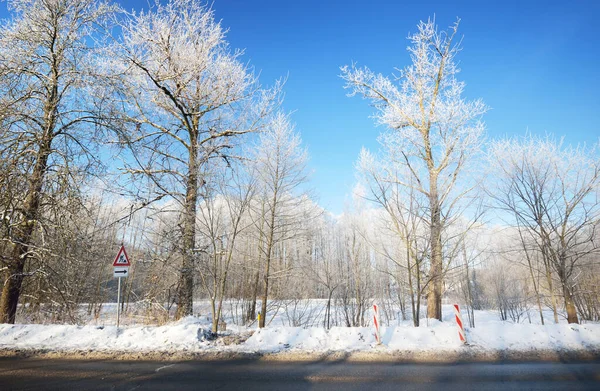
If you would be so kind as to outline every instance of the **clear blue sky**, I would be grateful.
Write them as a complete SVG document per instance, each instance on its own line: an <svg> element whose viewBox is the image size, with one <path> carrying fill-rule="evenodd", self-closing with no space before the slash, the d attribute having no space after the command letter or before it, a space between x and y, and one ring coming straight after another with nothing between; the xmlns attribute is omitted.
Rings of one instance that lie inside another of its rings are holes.
<svg viewBox="0 0 600 391"><path fill-rule="evenodd" d="M493 109L484 117L490 138L524 133L528 129L531 133L564 135L568 143L595 142L600 136L600 32L598 24L600 1L514 1L510 0L492 1L395 1L391 0L347 1L274 1L215 0L214 7L217 16L230 30L228 37L232 46L246 49L246 56L262 73L261 79L265 82L289 73L284 108L295 111L293 118L311 154L312 182L323 206L335 213L341 212L355 182L354 163L362 146L377 148L376 138L383 129L375 127L370 115L374 112L367 102L358 97L347 98L338 68L353 61L388 75L409 63L406 36L415 30L418 22L434 15L440 27L446 27L461 17L460 33L464 36L463 51L458 58L462 71L459 78L467 83L467 97L480 97Z"/></svg>
<svg viewBox="0 0 600 391"><path fill-rule="evenodd" d="M467 83L466 93L469 98L481 97L492 109L484 118L490 138L523 134L528 130L536 134L552 133L565 138L568 143L595 142L600 136L600 31L597 26L600 15L600 1L512 0L491 1L414 1L373 0L369 1L317 0L290 1L278 0L213 0L216 15L229 30L228 39L232 47L246 49L245 58L261 72L261 80L265 85L282 76L289 76L285 91L285 110L294 112L293 118L311 155L312 185L322 206L337 214L341 212L354 184L354 164L361 147L377 148L376 138L383 129L375 127L370 116L372 111L367 102L357 97L347 98L338 68L353 61L385 74L391 74L394 67L402 68L409 63L406 35L415 31L417 22L435 14L439 27L446 27L460 17L464 51L458 57L462 71L459 78ZM147 7L147 0L122 1L126 9Z"/></svg>

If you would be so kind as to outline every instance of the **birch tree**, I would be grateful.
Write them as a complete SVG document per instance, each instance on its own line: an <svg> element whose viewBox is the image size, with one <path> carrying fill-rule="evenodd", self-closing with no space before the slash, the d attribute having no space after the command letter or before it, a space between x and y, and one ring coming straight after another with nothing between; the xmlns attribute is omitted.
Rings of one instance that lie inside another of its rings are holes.
<svg viewBox="0 0 600 391"><path fill-rule="evenodd" d="M223 308L223 301L226 295L229 282L229 275L238 240L251 224L245 219L255 191L255 186L252 179L245 175L241 167L230 172L223 167L215 167L211 189L202 193L203 201L199 210L199 230L205 242L204 259L199 271L202 286L209 296L212 318L212 332L217 332Z"/></svg>
<svg viewBox="0 0 600 391"><path fill-rule="evenodd" d="M371 282L372 261L367 240L365 236L366 227L364 225L365 221L361 221L359 215L344 215L344 223L343 237L346 254L344 259L345 269L342 274L345 281L338 294L338 298L341 305L344 318L347 327L362 327L366 326L366 316L369 305L374 292Z"/></svg>
<svg viewBox="0 0 600 391"><path fill-rule="evenodd" d="M488 110L481 100L467 101L462 96L465 84L455 79L459 70L455 62L455 57L461 49L455 38L458 30L458 21L446 31L439 31L434 20L419 23L417 32L409 37L410 45L408 49L413 64L402 69L397 77L390 78L374 72L367 68L360 68L355 65L341 67L341 75L350 96L360 95L369 100L376 110L377 123L387 126L388 130L382 137L390 145L394 146L411 179L398 182L423 194L428 199L428 228L430 239L430 282L427 299L427 317L442 320L441 306L444 256L442 237L449 212L466 193L469 188L457 188L457 181L464 173L465 166L474 153L478 151L484 127L479 118Z"/></svg>
<svg viewBox="0 0 600 391"><path fill-rule="evenodd" d="M314 228L315 234L315 240L314 257L309 264L305 266L303 271L306 276L317 284L317 291L321 288L325 290L325 294L327 298L323 320L323 327L330 329L333 320L332 311L332 302L336 291L342 283L339 274L336 269L336 265L344 258L344 251L341 236L337 222L331 218L323 216L320 220L319 224Z"/></svg>
<svg viewBox="0 0 600 391"><path fill-rule="evenodd" d="M242 51L230 49L225 38L225 31L219 22L215 21L213 11L196 0L172 0L163 5L156 2L149 11L130 14L121 25L123 36L114 50L118 53L118 61L114 66L122 76L113 84L123 99L114 107L130 130L123 139L131 148L133 159L126 169L132 176L149 176L157 188L157 197L173 198L179 203L181 210L181 263L176 318L192 314L197 231L196 226L197 206L205 179L201 174L203 166L212 158L230 158L239 137L258 129L261 119L270 108L269 104L274 100L275 93L261 89L251 68L241 60Z"/></svg>
<svg viewBox="0 0 600 391"><path fill-rule="evenodd" d="M301 147L301 140L286 115L277 114L274 118L266 131L260 135L260 142L255 151L255 163L254 170L257 180L257 197L261 197L256 204L254 214L255 225L259 239L259 258L262 262L263 289L259 327L264 327L267 313L267 303L270 285L273 279L272 270L272 263L276 247L295 234L293 229L298 226L300 219L307 219L302 207L302 197L298 197L299 188L306 180L306 173L307 151Z"/></svg>
<svg viewBox="0 0 600 391"><path fill-rule="evenodd" d="M10 215L8 235L2 239L11 243L9 253L3 262L5 268L0 305L0 322L14 323L27 260L36 255L35 236L39 232L41 211L53 189L48 180L48 174L62 172L64 180L74 185L81 178L72 172L100 163L93 158L93 139L98 121L88 92L95 81L92 69L96 32L95 27L115 8L100 0L8 0L8 7L12 14L12 20L4 23L0 28L0 105L2 158L9 159L9 172L3 178L3 187L15 181L21 182L19 191L12 193L11 205L6 212Z"/></svg>

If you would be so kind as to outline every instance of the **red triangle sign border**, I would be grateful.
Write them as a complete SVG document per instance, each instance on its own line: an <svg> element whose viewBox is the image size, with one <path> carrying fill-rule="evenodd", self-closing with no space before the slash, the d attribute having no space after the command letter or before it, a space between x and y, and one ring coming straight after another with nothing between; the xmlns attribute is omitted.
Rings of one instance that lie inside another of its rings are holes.
<svg viewBox="0 0 600 391"><path fill-rule="evenodd" d="M114 268L115 267L125 267L130 266L130 262L127 253L126 253L124 245L122 245L113 263ZM121 259L123 254L126 263L120 262L118 261Z"/></svg>

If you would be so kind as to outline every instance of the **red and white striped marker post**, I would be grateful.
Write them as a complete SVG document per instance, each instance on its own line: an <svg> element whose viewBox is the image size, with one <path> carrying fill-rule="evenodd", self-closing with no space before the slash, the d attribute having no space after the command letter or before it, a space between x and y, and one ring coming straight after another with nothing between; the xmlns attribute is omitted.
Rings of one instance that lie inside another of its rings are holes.
<svg viewBox="0 0 600 391"><path fill-rule="evenodd" d="M461 341L465 344L467 343L466 336L461 315L458 304L454 304L455 314L455 319L457 324L459 337Z"/></svg>
<svg viewBox="0 0 600 391"><path fill-rule="evenodd" d="M373 303L373 309L374 313L373 317L375 329L375 335L378 346L379 345L381 344L380 330L379 327L380 323L379 322L379 309L377 305Z"/></svg>

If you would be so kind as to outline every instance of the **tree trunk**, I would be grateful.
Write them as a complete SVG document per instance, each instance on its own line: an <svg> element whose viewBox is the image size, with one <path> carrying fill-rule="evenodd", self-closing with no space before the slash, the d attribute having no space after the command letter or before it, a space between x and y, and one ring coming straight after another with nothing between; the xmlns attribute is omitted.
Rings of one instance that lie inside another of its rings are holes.
<svg viewBox="0 0 600 391"><path fill-rule="evenodd" d="M466 251L466 247L463 241L462 251L463 249L463 257L465 265L466 273L467 295L468 302L467 311L469 319L469 326L474 329L475 323L473 307L473 299L472 295L470 278L469 271L469 264Z"/></svg>
<svg viewBox="0 0 600 391"><path fill-rule="evenodd" d="M218 332L218 326L219 318L220 314L217 314L217 308L216 301L212 297L210 301L211 307L211 311L212 319L211 330L214 334Z"/></svg>
<svg viewBox="0 0 600 391"><path fill-rule="evenodd" d="M542 219L538 217L537 222L538 226L541 237L541 248L542 258L545 268L547 282L549 291L551 296L551 300L555 324L558 324L558 312L557 307L558 305L556 297L554 293L552 278L551 265L551 261L549 251L551 247L550 243L551 243L549 236L546 232Z"/></svg>
<svg viewBox="0 0 600 391"><path fill-rule="evenodd" d="M29 253L35 225L39 213L41 193L43 185L44 178L47 171L47 164L51 149L51 145L53 138L51 131L47 130L43 136L32 175L28 193L25 199L23 209L23 220L14 230L15 234L13 240L15 244L11 256L11 260L7 268L6 277L2 291L2 296L0 300L0 322L14 324L17 307L21 291L24 276L23 273L27 257ZM49 114L51 123L47 129L53 129L54 116Z"/></svg>
<svg viewBox="0 0 600 391"><path fill-rule="evenodd" d="M248 320L253 321L257 319L256 308L257 300L259 292L259 288L260 276L259 270L261 266L262 261L263 249L263 240L265 232L264 228L265 222L265 204L264 200L261 204L261 213L259 233L258 248L258 256L254 281L251 306L249 310ZM259 328L260 326L260 319L259 321Z"/></svg>
<svg viewBox="0 0 600 391"><path fill-rule="evenodd" d="M528 264L531 278L536 296L536 301L540 317L541 323L543 325L545 324L543 314L538 284L535 277L534 270L531 259L521 232L519 228L519 233Z"/></svg>
<svg viewBox="0 0 600 391"><path fill-rule="evenodd" d="M428 289L427 308L427 317L442 320L442 272L443 268L442 249L442 240L441 236L442 232L441 213L438 196L437 187L437 175L431 175L430 182L430 191L429 200L431 213L430 222L430 241L431 251L430 280Z"/></svg>
<svg viewBox="0 0 600 391"><path fill-rule="evenodd" d="M271 261L274 244L274 231L275 219L277 200L277 194L276 192L273 198L273 202L271 208L271 212L269 230L267 241L267 245L265 257L265 273L263 277L264 281L264 288L261 306L261 316L259 326L261 328L265 327L266 316L267 310L267 303L269 286L270 268Z"/></svg>
<svg viewBox="0 0 600 391"><path fill-rule="evenodd" d="M212 283L213 289L212 293L207 285L205 288L209 296L211 308L212 324L211 332L215 333L218 332L218 325L220 314L218 314L217 303L217 291L220 290L220 286L218 276L218 272L219 266L222 262L222 257L219 253L222 249L217 247L216 242L213 236L212 245L212 251L214 252L212 256L213 262L213 268Z"/></svg>
<svg viewBox="0 0 600 391"><path fill-rule="evenodd" d="M192 134L191 141L191 147L189 152L188 173L186 194L183 219L183 231L182 266L180 273L178 292L178 305L176 315L176 319L193 314L194 267L195 265L194 259L196 224L196 210L198 195L198 166L197 159L198 153L196 139Z"/></svg>
<svg viewBox="0 0 600 391"><path fill-rule="evenodd" d="M8 267L0 301L0 321L14 324L17 306L24 276L23 272L30 249L34 229L39 213L41 194L45 177L56 124L56 111L58 104L58 62L54 56L53 47L51 47L53 63L52 64L50 85L48 90L49 94L44 103L44 123L39 145L27 195L23 204L22 214L23 220L14 230L13 242L15 243L11 256L11 260Z"/></svg>
<svg viewBox="0 0 600 391"><path fill-rule="evenodd" d="M555 324L558 324L558 318L557 301L556 296L554 293L551 271L549 266L548 261L545 261L546 277L548 285L551 298L552 307L553 311L554 321Z"/></svg>
<svg viewBox="0 0 600 391"><path fill-rule="evenodd" d="M265 270L265 274L263 278L264 280L264 288L261 305L260 319L259 324L259 328L265 328L265 321L267 309L267 303L269 284L270 257L268 255L266 259Z"/></svg>
<svg viewBox="0 0 600 391"><path fill-rule="evenodd" d="M407 240L406 243L406 253L408 276L409 292L410 294L411 304L413 323L414 327L419 327L419 321L417 304L415 301L415 290L413 285L412 272L412 267L410 259L411 259L411 252L409 246L412 246L411 241ZM421 294L417 289L417 296ZM417 266L417 268L417 274L419 271Z"/></svg>
<svg viewBox="0 0 600 391"><path fill-rule="evenodd" d="M565 287L564 290L565 301L565 305L567 313L567 317L568 323L576 323L578 324L579 322L576 309L570 289L567 287Z"/></svg>
<svg viewBox="0 0 600 391"><path fill-rule="evenodd" d="M258 294L258 290L260 278L260 274L258 270L255 272L254 279L254 283L252 289L253 289L252 294L252 299L250 307L248 313L248 321L254 321L256 318L256 305ZM260 261L259 264L260 266Z"/></svg>
<svg viewBox="0 0 600 391"><path fill-rule="evenodd" d="M265 327L265 323L267 311L267 303L269 287L269 278L271 258L270 254L271 250L271 245L268 245L267 251L268 251L265 261L265 273L263 277L264 283L264 288L262 297L260 317L259 325L260 329Z"/></svg>
<svg viewBox="0 0 600 391"><path fill-rule="evenodd" d="M416 328L420 326L420 307L422 291L421 284L421 278L420 263L421 262L416 259L415 258L416 280L416 301L415 308L416 306L415 312L416 322L414 322Z"/></svg>
<svg viewBox="0 0 600 391"><path fill-rule="evenodd" d="M330 328L331 310L331 304L333 293L335 289L336 288L331 289L329 288L328 298L327 302L325 318L325 325L327 330L331 329Z"/></svg>
<svg viewBox="0 0 600 391"><path fill-rule="evenodd" d="M216 315L213 319L213 332L218 332L218 321L220 320L222 312L223 302L226 290L227 284L226 286L230 260L231 261L233 249L233 243L231 249L228 254L228 258L226 261L226 265L225 270L223 274L219 280L219 293L218 302L216 310Z"/></svg>
<svg viewBox="0 0 600 391"><path fill-rule="evenodd" d="M566 313L567 311L567 320L569 324L574 323L578 324L579 322L576 307L573 298L571 290L569 286L568 280L561 275L561 282L563 291Z"/></svg>
<svg viewBox="0 0 600 391"><path fill-rule="evenodd" d="M0 323L15 323L16 312L21 290L23 279L23 273L25 262L25 257L27 253L27 246L19 244L16 245L12 254L12 260L7 269L5 282L2 291L2 297L0 303Z"/></svg>

